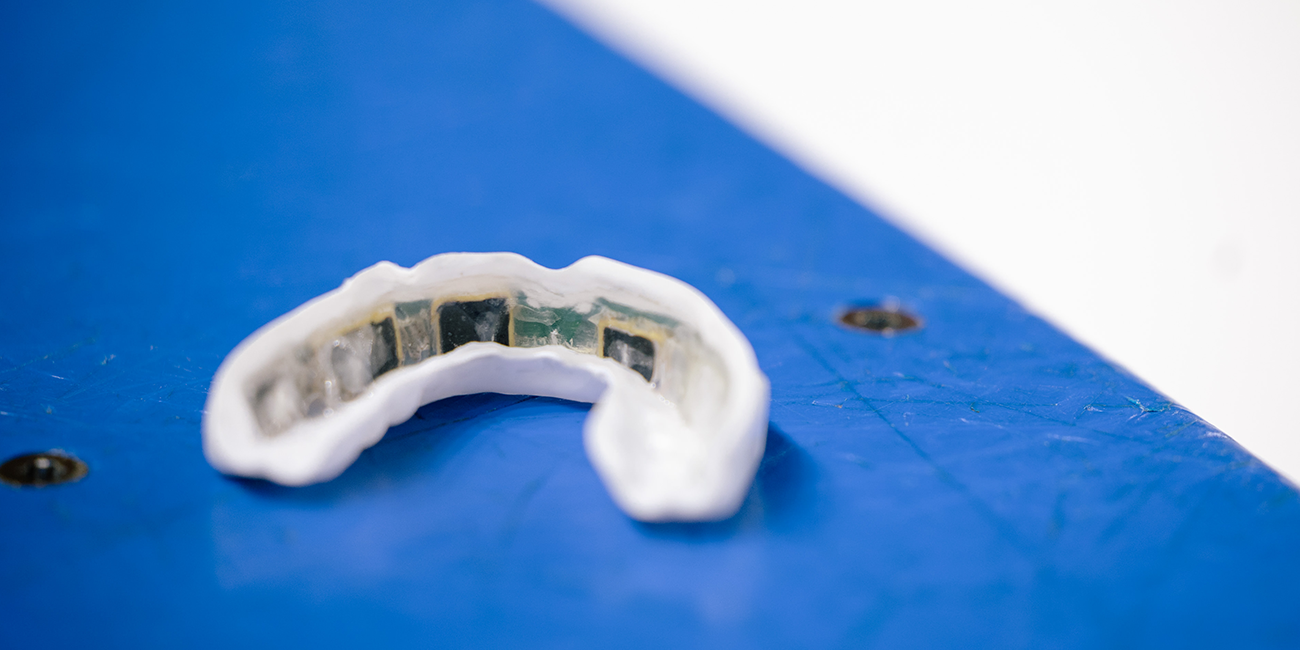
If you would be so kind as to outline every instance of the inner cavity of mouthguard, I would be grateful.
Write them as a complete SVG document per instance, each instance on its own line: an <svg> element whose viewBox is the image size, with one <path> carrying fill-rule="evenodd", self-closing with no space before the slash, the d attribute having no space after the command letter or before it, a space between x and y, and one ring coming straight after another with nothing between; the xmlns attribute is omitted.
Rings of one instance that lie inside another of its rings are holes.
<svg viewBox="0 0 1300 650"><path fill-rule="evenodd" d="M667 399L683 406L687 418L707 401L723 398L727 388L717 356L703 346L693 329L665 315L639 310L605 299L574 305L547 305L519 293L394 302L378 306L366 317L351 320L349 325L328 327L288 354L267 366L250 384L247 394L262 435L274 438L302 422L331 415L335 410L365 394L374 382L393 370L418 364L473 342L488 342L511 347L530 348L554 345L613 360L633 370Z"/></svg>

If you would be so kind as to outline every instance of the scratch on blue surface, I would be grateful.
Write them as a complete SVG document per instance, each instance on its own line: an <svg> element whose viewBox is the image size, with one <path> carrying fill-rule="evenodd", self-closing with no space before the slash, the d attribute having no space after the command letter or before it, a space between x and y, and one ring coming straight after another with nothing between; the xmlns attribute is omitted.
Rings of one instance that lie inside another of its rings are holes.
<svg viewBox="0 0 1300 650"><path fill-rule="evenodd" d="M865 405L920 457L928 464L944 482L961 493L970 500L980 514L984 517L1014 546L1022 551L1026 550L1026 545L1006 522L995 514L991 508L972 493L966 486L933 460L919 445L904 433L871 402L858 392L853 382L846 378L832 365L799 333L792 328L787 328L790 338L810 357L816 360L823 369L834 377L837 385L843 390L851 394L853 398ZM746 296L754 304L760 304L758 298L751 293Z"/></svg>

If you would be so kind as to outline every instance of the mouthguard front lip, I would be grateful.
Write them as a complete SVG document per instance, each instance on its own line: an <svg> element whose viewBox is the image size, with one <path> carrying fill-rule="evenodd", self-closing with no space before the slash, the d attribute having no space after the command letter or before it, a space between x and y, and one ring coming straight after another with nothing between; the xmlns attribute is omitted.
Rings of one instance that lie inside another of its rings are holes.
<svg viewBox="0 0 1300 650"><path fill-rule="evenodd" d="M203 419L204 452L211 465L223 472L295 486L334 479L393 425L409 419L421 405L447 397L484 392L546 396L595 403L584 425L584 446L613 500L631 517L645 521L703 521L727 518L738 510L752 482L765 445L770 387L746 338L707 297L689 285L670 277L595 255L560 269L548 269L514 253L449 253L431 257L409 269L384 261L360 272L338 287L256 331L225 358L213 381Z"/></svg>

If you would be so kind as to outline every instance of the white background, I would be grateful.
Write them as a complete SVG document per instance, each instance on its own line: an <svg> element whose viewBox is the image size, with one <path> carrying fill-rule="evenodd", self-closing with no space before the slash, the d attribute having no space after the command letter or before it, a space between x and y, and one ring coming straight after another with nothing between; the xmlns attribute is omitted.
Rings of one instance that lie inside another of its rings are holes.
<svg viewBox="0 0 1300 650"><path fill-rule="evenodd" d="M1295 331L1300 308L1300 103L1300 3L1293 0L1217 2L1094 2L1065 5L1037 2L768 2L729 0L545 0L547 4L847 194L882 209L895 222L1202 416L1294 481L1300 478L1300 348Z"/></svg>

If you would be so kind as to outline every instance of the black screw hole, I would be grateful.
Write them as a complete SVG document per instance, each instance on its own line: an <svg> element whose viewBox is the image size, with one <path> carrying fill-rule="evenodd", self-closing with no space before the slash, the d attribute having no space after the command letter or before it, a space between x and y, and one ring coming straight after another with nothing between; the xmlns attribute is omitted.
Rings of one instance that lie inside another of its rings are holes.
<svg viewBox="0 0 1300 650"><path fill-rule="evenodd" d="M884 336L891 336L921 327L921 320L915 316L891 306L869 306L849 309L840 316L839 321L844 325L851 328L880 334Z"/></svg>
<svg viewBox="0 0 1300 650"><path fill-rule="evenodd" d="M78 459L57 451L27 454L14 457L0 465L0 480L10 485L22 487L30 486L37 487L76 481L85 476L88 471L87 465Z"/></svg>

